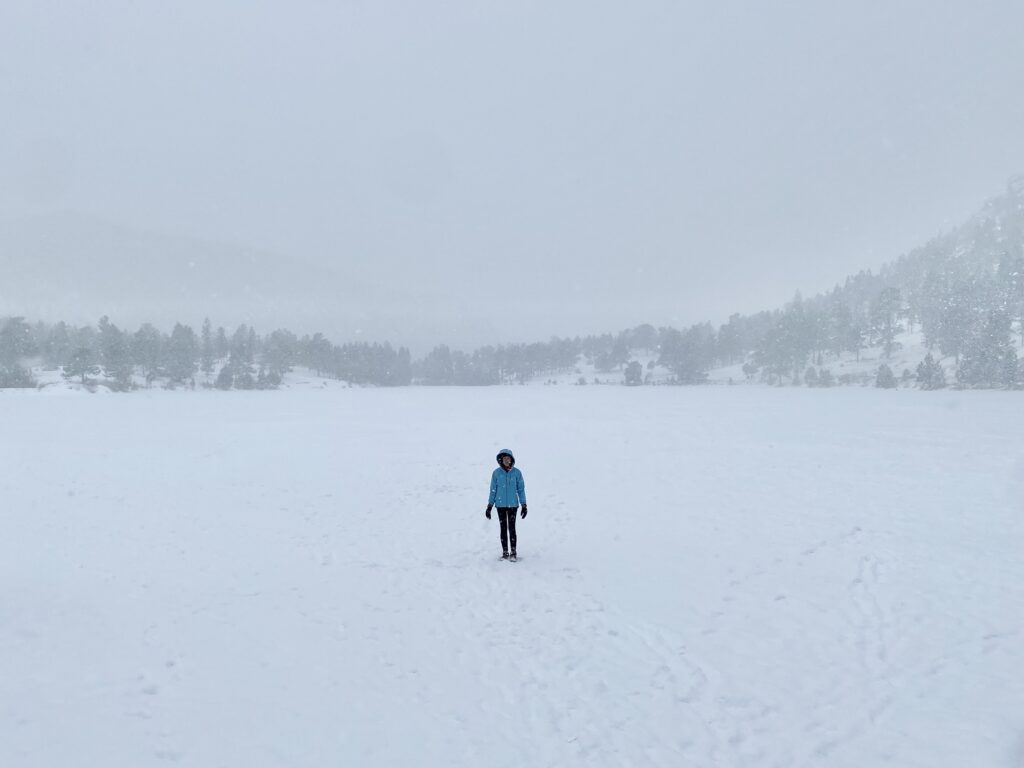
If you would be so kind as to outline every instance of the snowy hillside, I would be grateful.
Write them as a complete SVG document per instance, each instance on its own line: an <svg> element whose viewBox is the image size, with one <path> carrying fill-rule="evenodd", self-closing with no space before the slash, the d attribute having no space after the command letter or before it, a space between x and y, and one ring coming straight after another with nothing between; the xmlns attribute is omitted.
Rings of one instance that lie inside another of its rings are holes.
<svg viewBox="0 0 1024 768"><path fill-rule="evenodd" d="M845 384L874 386L878 370L881 365L888 365L897 378L900 386L914 387L917 367L930 352L920 332L904 332L895 336L895 344L890 356L885 356L883 346L866 347L857 354L847 352L840 355L824 355L821 363L813 366L817 372L827 368L839 386ZM760 379L754 378L748 380L742 369L742 364L729 367L714 369L709 373L708 381L712 383L760 383ZM945 372L947 383L951 386L956 383L956 359L952 356L943 356L937 348L930 351Z"/></svg>
<svg viewBox="0 0 1024 768"><path fill-rule="evenodd" d="M873 386L880 365L889 365L901 387L915 387L917 367L929 352L921 332L903 332L895 337L895 345L890 357L886 358L883 347L867 347L858 354L824 355L820 364L812 364L816 371L828 369L835 381L834 386ZM581 355L574 370L557 374L539 374L529 384L594 385L624 384L623 369L599 370ZM658 363L659 354L655 351L633 350L630 359L640 363L645 384L671 384L675 377L671 371ZM729 385L766 385L761 375L746 376L741 362L734 365L709 369L706 381L708 384ZM930 352L945 371L948 385L953 386L956 382L956 360L951 356L944 357L935 349ZM784 377L782 385L787 386L792 382Z"/></svg>
<svg viewBox="0 0 1024 768"><path fill-rule="evenodd" d="M0 392L2 524L0 543L0 765L24 768L183 766L779 766L1018 767L1024 760L1024 560L1024 461L1019 394L996 391L908 393L849 388L826 391L743 387L548 388L538 387L353 389L310 385L282 392L144 391L128 396L92 397L62 388ZM508 444L525 476L531 513L519 523L520 563L499 562L497 523L482 516L494 454Z"/></svg>

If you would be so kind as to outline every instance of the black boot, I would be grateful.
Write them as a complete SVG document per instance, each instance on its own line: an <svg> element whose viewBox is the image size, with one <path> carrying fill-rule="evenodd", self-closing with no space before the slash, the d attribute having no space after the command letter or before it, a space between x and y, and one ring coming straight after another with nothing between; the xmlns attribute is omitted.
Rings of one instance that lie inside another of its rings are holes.
<svg viewBox="0 0 1024 768"><path fill-rule="evenodd" d="M507 551L504 551L501 557L502 561L503 560L509 559L510 555Z"/></svg>
<svg viewBox="0 0 1024 768"><path fill-rule="evenodd" d="M511 561L516 561L517 559L517 555L515 550L512 550L510 557Z"/></svg>

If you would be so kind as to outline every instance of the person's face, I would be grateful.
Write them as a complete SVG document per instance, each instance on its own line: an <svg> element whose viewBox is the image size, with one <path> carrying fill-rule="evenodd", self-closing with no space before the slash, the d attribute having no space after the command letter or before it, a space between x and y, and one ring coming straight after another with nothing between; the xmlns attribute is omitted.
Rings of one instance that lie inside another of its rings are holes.
<svg viewBox="0 0 1024 768"><path fill-rule="evenodd" d="M502 458L502 462L505 467L507 468L511 466L511 457L505 454Z"/></svg>

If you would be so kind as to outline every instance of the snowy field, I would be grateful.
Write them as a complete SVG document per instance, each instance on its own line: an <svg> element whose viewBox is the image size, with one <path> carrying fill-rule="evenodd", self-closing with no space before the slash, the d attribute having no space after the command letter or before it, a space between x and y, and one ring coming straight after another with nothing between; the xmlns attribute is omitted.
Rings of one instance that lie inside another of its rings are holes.
<svg viewBox="0 0 1024 768"><path fill-rule="evenodd" d="M1024 402L1022 393L736 388L509 387L480 389L337 389L270 392L138 392L123 396L57 391L0 391L0 765L21 768L184 766L782 766L1017 767L1024 765ZM499 562L498 524L483 517L494 454L507 444L525 475L531 513L519 526L520 563Z"/></svg>

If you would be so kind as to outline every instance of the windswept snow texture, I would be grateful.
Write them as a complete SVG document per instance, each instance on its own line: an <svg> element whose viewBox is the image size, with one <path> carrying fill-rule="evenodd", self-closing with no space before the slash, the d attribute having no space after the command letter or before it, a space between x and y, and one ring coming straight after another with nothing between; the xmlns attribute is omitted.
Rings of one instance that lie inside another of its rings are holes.
<svg viewBox="0 0 1024 768"><path fill-rule="evenodd" d="M129 396L0 392L0 516L0 766L187 766L900 766L1020 766L1024 760L1024 415L1019 393L739 388L509 388L309 391L265 393L139 392ZM531 514L519 523L521 562L499 562L498 522L483 517L495 452L512 447L527 483Z"/></svg>

